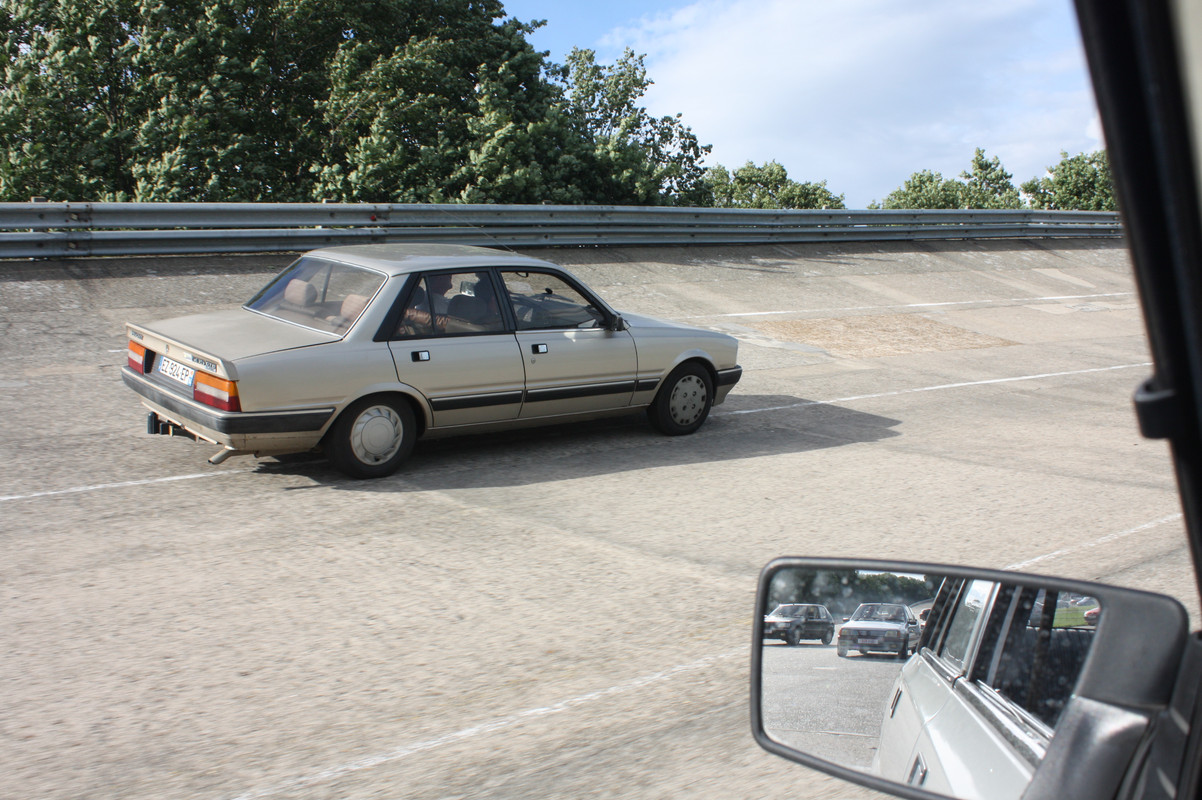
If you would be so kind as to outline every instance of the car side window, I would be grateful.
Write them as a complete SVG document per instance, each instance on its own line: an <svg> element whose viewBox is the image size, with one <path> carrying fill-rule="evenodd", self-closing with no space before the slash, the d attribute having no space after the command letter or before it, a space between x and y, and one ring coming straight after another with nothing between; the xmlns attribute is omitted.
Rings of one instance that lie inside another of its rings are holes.
<svg viewBox="0 0 1202 800"><path fill-rule="evenodd" d="M501 272L518 330L604 327L604 314L595 304L559 276L550 273L534 271L511 271Z"/></svg>
<svg viewBox="0 0 1202 800"><path fill-rule="evenodd" d="M1074 689L1093 641L1094 628L1085 622L1084 611L1098 606L1095 599L1078 595L1069 597L1031 588L1002 587L985 638L990 640L974 670L973 678L1028 714L1053 728Z"/></svg>
<svg viewBox="0 0 1202 800"><path fill-rule="evenodd" d="M461 273L443 272L423 274L412 291L394 333L398 337L411 337L506 332L506 327L491 278L486 271Z"/></svg>
<svg viewBox="0 0 1202 800"><path fill-rule="evenodd" d="M963 670L970 654L975 634L983 620L984 613L996 584L990 581L974 580L967 584L961 593L946 631L939 654L957 669Z"/></svg>

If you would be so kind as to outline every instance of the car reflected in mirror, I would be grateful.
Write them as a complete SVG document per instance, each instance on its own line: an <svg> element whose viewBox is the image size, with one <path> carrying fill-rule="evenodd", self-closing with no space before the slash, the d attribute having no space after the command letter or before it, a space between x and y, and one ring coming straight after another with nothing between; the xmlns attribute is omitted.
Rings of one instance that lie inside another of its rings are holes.
<svg viewBox="0 0 1202 800"><path fill-rule="evenodd" d="M753 728L762 746L787 757L876 788L915 797L933 794L969 800L1017 800L1030 788L1078 697L1093 697L1113 701L1125 690L1134 698L1158 688L1109 685L1105 661L1126 657L1137 639L1150 661L1167 667L1179 653L1186 622L1179 606L1169 598L1089 584L1026 575L922 564L781 559L769 564L761 578L753 659ZM1070 724L1069 739L1109 736L1106 725L1131 723L1126 710L1083 701ZM1173 632L1162 644L1146 645L1137 621L1154 604ZM824 611L831 619L829 632L824 626Z"/></svg>

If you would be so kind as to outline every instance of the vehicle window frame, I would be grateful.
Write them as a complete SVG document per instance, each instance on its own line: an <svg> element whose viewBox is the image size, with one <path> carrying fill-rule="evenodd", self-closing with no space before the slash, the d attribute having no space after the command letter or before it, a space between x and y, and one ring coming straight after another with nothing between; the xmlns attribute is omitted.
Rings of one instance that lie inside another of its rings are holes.
<svg viewBox="0 0 1202 800"><path fill-rule="evenodd" d="M241 305L244 310L275 320L310 330L338 337L345 337L352 327L367 314L373 304L389 284L389 274L376 268L324 255L304 253L281 270ZM318 317L316 310L312 315L302 314L290 314L282 316L278 312L282 304L275 298L284 296L287 289L287 284L294 280L303 280L311 285L315 293L313 306L328 305L330 282L337 268L346 274L361 273L374 276L377 280L374 288L369 294L350 293L342 297L343 302L352 294L364 298L362 307L357 315L343 325L318 324L319 319L326 323L326 317ZM292 277L285 281L288 276L306 267L312 267L314 277L324 274L320 289L307 278ZM268 302L277 303L270 310L261 305Z"/></svg>
<svg viewBox="0 0 1202 800"><path fill-rule="evenodd" d="M495 268L497 282L503 290L503 295L506 299L506 309L509 313L514 332L595 330L605 330L615 313L594 293L571 276L559 270L539 265L524 268L519 266L507 266ZM596 326L585 328L574 326L520 327L513 311L513 295L510 293L504 277L507 272L519 275L536 273L550 275L561 281L587 301L587 305L596 308L600 315Z"/></svg>
<svg viewBox="0 0 1202 800"><path fill-rule="evenodd" d="M507 295L498 289L498 284L503 285L493 267L463 266L459 267L431 269L410 273L400 291L376 338L377 341L407 341L430 340L480 336L512 335L515 331L514 319L508 306ZM421 288L429 294L426 283L430 277L438 275L457 275L471 272L483 276L479 280L488 280L496 297L501 324L500 329L479 331L434 331L428 334L405 334L398 331L400 322L416 291Z"/></svg>
<svg viewBox="0 0 1202 800"><path fill-rule="evenodd" d="M961 676L970 675L979 651L982 627L988 623L998 591L999 583L977 579L966 579L959 588L956 599L952 606L942 630L938 647L932 648L935 656L950 675ZM978 583L990 583L994 586L989 592L980 611L967 634L967 642L962 659L958 661L956 657L950 657L946 650L948 637L964 601L972 586Z"/></svg>

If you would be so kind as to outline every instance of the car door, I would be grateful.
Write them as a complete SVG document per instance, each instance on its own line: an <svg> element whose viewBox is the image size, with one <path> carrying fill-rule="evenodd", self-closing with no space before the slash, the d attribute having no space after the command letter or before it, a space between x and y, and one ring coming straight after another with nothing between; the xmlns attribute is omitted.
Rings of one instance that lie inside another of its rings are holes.
<svg viewBox="0 0 1202 800"><path fill-rule="evenodd" d="M389 343L398 380L419 390L426 397L432 412L432 427L441 428L514 420L521 412L525 379L522 356L515 338L496 302L496 288L489 270L445 271L423 273L410 280Z"/></svg>
<svg viewBox="0 0 1202 800"><path fill-rule="evenodd" d="M812 639L817 639L822 636L825 628L825 624L822 619L819 607L812 606L806 609L806 614L805 637Z"/></svg>
<svg viewBox="0 0 1202 800"><path fill-rule="evenodd" d="M910 607L907 606L905 610L906 618L906 628L909 645L916 649L921 636L922 631L920 623Z"/></svg>
<svg viewBox="0 0 1202 800"><path fill-rule="evenodd" d="M611 330L607 325L608 314L600 302L563 274L549 270L499 270L516 328L516 339L525 365L526 395L521 417L538 417L617 409L629 406L632 400L637 372L637 357L634 339L628 330Z"/></svg>

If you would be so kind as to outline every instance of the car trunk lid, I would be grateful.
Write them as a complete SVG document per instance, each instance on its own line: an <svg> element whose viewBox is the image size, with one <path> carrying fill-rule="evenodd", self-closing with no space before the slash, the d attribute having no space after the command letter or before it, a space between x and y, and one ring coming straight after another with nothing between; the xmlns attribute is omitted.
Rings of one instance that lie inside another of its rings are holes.
<svg viewBox="0 0 1202 800"><path fill-rule="evenodd" d="M237 380L235 362L252 356L327 343L338 340L338 336L274 319L255 312L243 308L173 318L145 325L127 324L127 331L131 340L156 353L189 366L231 380Z"/></svg>

